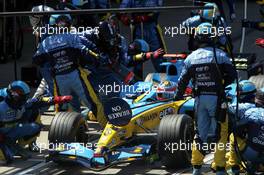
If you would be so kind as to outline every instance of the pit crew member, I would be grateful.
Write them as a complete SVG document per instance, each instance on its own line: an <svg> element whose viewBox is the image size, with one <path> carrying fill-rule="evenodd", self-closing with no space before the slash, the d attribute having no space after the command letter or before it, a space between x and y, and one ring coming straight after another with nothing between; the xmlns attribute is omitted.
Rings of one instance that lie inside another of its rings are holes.
<svg viewBox="0 0 264 175"><path fill-rule="evenodd" d="M192 150L192 158L191 162L193 166L193 175L201 174L201 168L206 151L202 149L201 145L208 143L208 132L211 128L214 132L215 138L217 144L215 154L214 161L216 165L216 174L218 175L225 174L225 149L219 149L218 145L222 144L225 146L227 142L228 132L228 120L225 118L224 109L220 109L226 106L223 98L225 95L224 90L227 85L232 83L237 76L236 71L231 64L230 59L224 51L215 47L213 37L205 34L203 30L210 31L213 25L209 23L203 23L198 26L195 38L198 49L194 51L188 56L184 62L185 64L178 82L178 90L174 99L177 100L182 99L185 90L190 80L192 80L193 88L195 99L195 108L197 132L194 138L194 142Z"/></svg>
<svg viewBox="0 0 264 175"><path fill-rule="evenodd" d="M86 106L94 113L97 119L102 126L106 125L106 120L104 114L103 107L89 80L89 72L81 67L80 63L86 64L87 63L94 63L97 61L92 56L88 56L88 54L95 45L91 42L87 40L84 46L84 38L82 38L76 34L72 34L69 30L71 24L71 17L68 15L52 15L50 19L50 24L53 24L54 27L59 30L64 30L57 34L51 35L41 42L39 47L36 53L33 58L34 63L38 65L42 65L48 62L52 65L52 73L54 77L54 81L56 86L55 90L55 94L57 93L61 95L74 95L73 99L78 100ZM71 103L72 107L76 107L77 104ZM80 111L80 104L78 109L73 109L76 111ZM68 31L65 32L65 27Z"/></svg>
<svg viewBox="0 0 264 175"><path fill-rule="evenodd" d="M0 139L1 137L0 146L0 158L2 162L7 163L12 163L14 155L19 155L23 158L28 158L29 156L27 152L17 143L16 144L17 140L22 139L29 140L33 138L40 132L41 125L33 119L31 114L33 110L29 110L29 107L33 107L27 102L30 93L30 89L27 84L21 81L14 81L5 89L2 91L6 91L6 96L2 98L2 101L0 101Z"/></svg>
<svg viewBox="0 0 264 175"><path fill-rule="evenodd" d="M164 53L163 49L160 48L153 52L150 52L149 46L147 42L141 39L137 39L128 46L125 38L117 32L116 26L109 21L105 21L100 23L99 28L99 34L97 35L94 34L86 36L87 38L95 43L99 50L102 58L104 58L104 62L98 67L92 71L94 76L93 80L97 81L95 86L103 85L108 86L110 85L114 87L113 83L120 85L125 84L133 84L134 80L138 78L138 74L134 73L131 69L133 67L140 63L141 63L150 59L157 59L161 57ZM109 96L120 96L120 93L114 93Z"/></svg>
<svg viewBox="0 0 264 175"><path fill-rule="evenodd" d="M161 28L159 27L158 22L159 13L154 12L152 13L136 13L132 14L131 18L126 14L122 14L120 17L121 22L126 25L130 25L131 31L131 40L133 37L133 40L138 39L144 39L150 46L150 51L154 51L160 48L164 49L166 52L166 47L163 39L162 36ZM125 8L146 7L155 7L162 6L163 2L162 0L123 0L120 5L120 8ZM161 64L161 59L151 59L155 69L158 72L164 72L163 67L159 65ZM135 71L138 76L142 79L143 79L143 64L139 64L135 67Z"/></svg>
<svg viewBox="0 0 264 175"><path fill-rule="evenodd" d="M263 136L264 130L264 90L263 88L256 92L255 103L240 103L238 107L239 107L238 112L238 119L236 120L236 124L234 129L235 133L230 136L230 155L228 160L228 164L232 167L228 170L228 174L232 175L239 174L239 170L240 170L239 166L242 160L243 161L247 162L250 173L254 174L260 164L264 163L263 151L264 149L264 140ZM236 104L230 106L230 114L233 118L236 111ZM236 144L235 142L235 138L236 136Z"/></svg>
<svg viewBox="0 0 264 175"><path fill-rule="evenodd" d="M220 27L224 28L226 30L227 28L228 27L224 19L220 15L220 13L216 4L214 3L207 3L203 6L206 7L214 7L214 9L207 9L201 10L199 14L189 18L185 20L182 24L183 26L187 28L190 33L189 36L188 46L190 51L198 49L194 47L197 44L193 43L196 41L192 38L194 38L194 28L195 28L199 25L204 22L208 22L213 24L217 29ZM217 43L219 45L216 47L219 47L225 51L229 53L232 51L231 39L228 34L230 34L226 31L227 37L226 36L224 33L220 35L220 32L219 35L221 36L218 36L219 40Z"/></svg>

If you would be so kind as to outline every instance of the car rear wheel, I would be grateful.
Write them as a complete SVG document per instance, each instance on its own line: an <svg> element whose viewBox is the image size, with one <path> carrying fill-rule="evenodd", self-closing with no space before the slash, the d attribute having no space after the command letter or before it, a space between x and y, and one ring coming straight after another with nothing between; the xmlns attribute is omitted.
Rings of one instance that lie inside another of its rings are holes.
<svg viewBox="0 0 264 175"><path fill-rule="evenodd" d="M50 143L67 143L76 142L83 143L87 143L88 139L88 134L87 136L86 131L88 131L88 125L84 118L79 113L73 112L60 112L55 115L55 116L52 121L51 124L48 137Z"/></svg>
<svg viewBox="0 0 264 175"><path fill-rule="evenodd" d="M264 75L255 75L257 76L252 76L249 78L249 82L250 81L255 84L256 88L259 89L263 88L264 86Z"/></svg>
<svg viewBox="0 0 264 175"><path fill-rule="evenodd" d="M191 117L185 114L175 114L173 115L169 115L164 117L161 121L158 132L158 152L162 163L166 168L171 169L178 168L182 168L186 167L190 165L191 155L191 145L193 138L194 133L193 130L193 122Z"/></svg>

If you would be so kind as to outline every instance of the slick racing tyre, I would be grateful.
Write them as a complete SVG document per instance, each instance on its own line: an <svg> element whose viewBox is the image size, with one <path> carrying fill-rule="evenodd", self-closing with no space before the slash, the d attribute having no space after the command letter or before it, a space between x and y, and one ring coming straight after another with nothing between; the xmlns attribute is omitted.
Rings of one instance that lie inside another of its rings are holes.
<svg viewBox="0 0 264 175"><path fill-rule="evenodd" d="M88 127L87 123L83 117L79 113L73 112L60 112L56 114L56 115L53 119L51 123L51 124L48 137L50 143L67 143L76 142L83 143L87 143L88 139L88 134L87 136L86 131L88 131Z"/></svg>
<svg viewBox="0 0 264 175"><path fill-rule="evenodd" d="M145 82L157 83L158 84L165 81L167 77L166 73L149 73L146 77L144 81Z"/></svg>
<svg viewBox="0 0 264 175"><path fill-rule="evenodd" d="M249 78L249 82L250 81L255 84L255 85L257 89L262 89L260 88L264 87L264 75L255 75L257 76L252 76Z"/></svg>
<svg viewBox="0 0 264 175"><path fill-rule="evenodd" d="M193 138L194 133L193 130L193 123L192 118L185 114L174 114L172 115L168 115L164 117L163 118L159 126L158 135L158 150L159 156L163 165L167 168L170 169L178 168L182 168L186 167L190 165L191 157L191 145Z"/></svg>

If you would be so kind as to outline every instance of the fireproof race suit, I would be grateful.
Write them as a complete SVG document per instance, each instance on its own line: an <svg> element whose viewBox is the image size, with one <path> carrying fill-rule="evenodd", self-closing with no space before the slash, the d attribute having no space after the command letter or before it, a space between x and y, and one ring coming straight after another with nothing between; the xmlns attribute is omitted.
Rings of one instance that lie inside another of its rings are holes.
<svg viewBox="0 0 264 175"><path fill-rule="evenodd" d="M7 101L5 97L0 103L0 135L5 138L4 139L0 144L0 151L1 149L0 158L2 160L12 160L16 150L12 149L12 145L13 147L15 145L17 140L23 139L25 143L25 141L30 140L36 136L37 136L40 131L42 125L35 120L39 116L34 114L37 114L35 113L39 105L34 99L29 100L27 103L20 108L19 109L15 109L10 106Z"/></svg>
<svg viewBox="0 0 264 175"><path fill-rule="evenodd" d="M244 161L252 162L250 163L256 167L259 163L264 163L264 126L264 108L256 107L255 108L255 104L245 103L241 103L243 104L239 104L239 111L238 115L239 119L236 125L235 134L239 150L242 157ZM235 149L234 135L232 134L230 137L230 154L229 158L228 163L231 167L237 167L240 163L240 159ZM231 105L230 108L231 113L235 114L236 105Z"/></svg>
<svg viewBox="0 0 264 175"><path fill-rule="evenodd" d="M79 35L67 33L62 34L58 34L47 37L40 45L37 52L34 57L33 60L36 64L40 65L46 62L50 62L52 66L52 69L56 86L55 90L61 95L74 95L73 98L77 99L81 102L85 104L96 116L100 124L104 126L106 124L106 120L104 114L103 107L92 86L89 79L90 79L89 74L87 71L81 68L80 64L88 64L96 61L91 57L87 54L90 48L94 48L94 44L88 40L84 46L84 38L81 38ZM71 104L73 108L76 104ZM76 109L74 110L80 111L80 109ZM90 43L90 45L87 44Z"/></svg>
<svg viewBox="0 0 264 175"><path fill-rule="evenodd" d="M182 26L186 27L190 33L189 35L190 37L188 43L189 50L193 50L197 49L193 44L194 40L193 42L194 32L194 28L198 27L199 25L208 20L202 19L203 18L199 15L196 15L196 16L191 17L182 22ZM228 52L229 53L232 48L231 47L227 45L228 40L230 40L228 30L227 32L227 27L228 27L224 19L221 17L222 18L217 18L216 25L215 25L217 30L220 27L224 28L226 31L226 35L223 33L221 33L221 35L219 31L219 36L217 38L218 42L217 42L220 48ZM212 23L212 21L208 21L211 23ZM228 48L229 47L231 48Z"/></svg>
<svg viewBox="0 0 264 175"><path fill-rule="evenodd" d="M224 115L220 115L221 110L220 107L223 102L224 91L224 87L232 82L236 77L236 72L231 63L229 58L225 52L219 49L215 48L215 54L214 52L214 48L208 47L200 48L193 52L188 56L184 62L184 66L178 83L178 90L176 94L176 100L181 99L188 84L190 80L192 80L194 93L195 97L195 109L197 130L198 130L194 140L192 155L192 164L195 168L196 166L200 167L203 163L203 159L205 155L205 150L201 149L201 144L207 143L208 139L208 131L213 130L216 140L217 144L226 144L228 135L228 128L227 124L228 122ZM216 149L219 147L216 147L215 157L214 160L218 168L221 169L225 166L225 149Z"/></svg>
<svg viewBox="0 0 264 175"><path fill-rule="evenodd" d="M163 39L161 29L158 24L158 18L159 14L157 13L134 13L136 14L132 14L132 18L131 25L133 24L135 28L131 31L132 33L133 39L143 39L148 43L150 47L150 51L154 51L158 49L159 48L163 48L166 52L166 47ZM120 8L124 8L143 7L153 7L162 6L163 2L162 0L144 0L146 1L138 0L123 0L121 4L120 3ZM161 61L161 59L152 59L152 62L156 71L160 72L164 71L160 65ZM138 64L135 68L135 72L139 72L136 74L139 74L142 79L143 75L143 64ZM124 24L125 23L122 19L121 17L121 22L122 20Z"/></svg>

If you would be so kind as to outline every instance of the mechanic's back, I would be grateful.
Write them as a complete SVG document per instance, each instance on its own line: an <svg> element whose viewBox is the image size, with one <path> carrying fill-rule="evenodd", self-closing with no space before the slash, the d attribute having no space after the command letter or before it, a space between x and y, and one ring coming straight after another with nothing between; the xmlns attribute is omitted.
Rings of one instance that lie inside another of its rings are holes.
<svg viewBox="0 0 264 175"><path fill-rule="evenodd" d="M74 71L78 66L78 59L82 53L82 49L85 49L85 46L81 44L81 40L79 36L75 34L67 33L63 33L65 34L56 34L48 37L41 43L36 55L40 57L36 60L37 62L41 61L51 61L53 66L53 71L54 75L59 75L68 73Z"/></svg>
<svg viewBox="0 0 264 175"><path fill-rule="evenodd" d="M225 85L232 83L236 74L234 71L232 64L229 57L227 55L223 50L217 48L209 47L203 47L205 48L200 48L194 51L187 57L185 61L185 65L191 70L190 73L193 78L195 73L196 74L196 78L194 78L194 83L196 91L197 90L202 94L210 94L214 92L218 92L219 91L221 86L222 86L222 82L221 82L223 78L225 79ZM222 77L222 79L219 78L219 73L223 73L227 75L226 77ZM205 75L205 73L209 73L212 75Z"/></svg>

